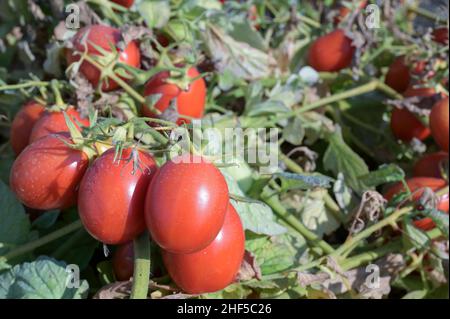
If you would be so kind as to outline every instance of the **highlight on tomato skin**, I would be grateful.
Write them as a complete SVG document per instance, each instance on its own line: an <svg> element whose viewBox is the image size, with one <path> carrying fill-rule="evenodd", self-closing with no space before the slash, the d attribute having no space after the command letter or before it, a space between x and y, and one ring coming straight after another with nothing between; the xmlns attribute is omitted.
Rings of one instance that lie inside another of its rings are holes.
<svg viewBox="0 0 450 319"><path fill-rule="evenodd" d="M32 143L37 140L44 136L51 134L58 133L69 133L69 129L67 126L63 111L46 111L36 122L31 132L29 141ZM81 117L80 113L73 107L69 107L65 112L69 117L72 121L76 128L81 131L80 125L84 127L90 127L89 119Z"/></svg>
<svg viewBox="0 0 450 319"><path fill-rule="evenodd" d="M184 292L192 294L198 294L218 291L225 288L234 281L239 270L243 259L245 248L245 235L240 218L230 202L225 218L224 223L220 231L214 240L205 248L199 251L188 254L178 254L172 253L162 250L163 261L172 279Z"/></svg>
<svg viewBox="0 0 450 319"><path fill-rule="evenodd" d="M20 154L15 161L11 169L10 180L10 184L11 188L21 202L25 205L31 208L41 210L63 209L68 208L75 204L77 200L78 186L88 166L89 161L87 155L79 150L71 148L63 142L71 143L70 137L66 134L52 134L43 137L26 147Z"/></svg>
<svg viewBox="0 0 450 319"><path fill-rule="evenodd" d="M413 168L413 172L414 176L419 177L428 177L443 178L442 173L442 169L448 168L448 163L449 157L448 153L443 151L432 153L425 155L416 162Z"/></svg>
<svg viewBox="0 0 450 319"><path fill-rule="evenodd" d="M122 151L121 157L115 161L115 149L110 149L97 158L86 172L80 184L78 202L78 209L80 218L87 231L96 239L106 244L122 244L132 240L145 230L144 211L144 201L147 188L157 169L156 163L151 155L146 152L127 148Z"/></svg>
<svg viewBox="0 0 450 319"><path fill-rule="evenodd" d="M35 101L29 101L23 105L14 118L11 125L10 134L10 142L14 152L16 156L20 154L23 150L30 142L30 136L33 128L35 124L41 117L45 111L45 107Z"/></svg>
<svg viewBox="0 0 450 319"><path fill-rule="evenodd" d="M119 61L128 65L138 68L140 65L141 56L138 44L134 41L129 42L124 50L120 50L117 43L122 40L122 36L120 30L115 28L104 25L91 25L82 28L76 33L72 40L73 45L75 50L82 53L87 49L87 52L92 56L97 56L101 54L95 47L94 45L98 46L107 51L111 52L111 48L110 45L114 45L119 53ZM99 84L101 72L93 65L87 61L83 61L80 68L80 72L85 76L94 87L97 87ZM101 89L106 92L119 88L119 85L114 81L109 79L104 81L103 81ZM66 52L66 60L68 65L80 60L80 55L74 53L72 49L68 49Z"/></svg>
<svg viewBox="0 0 450 319"><path fill-rule="evenodd" d="M133 276L134 266L134 251L133 242L128 242L117 247L113 254L112 261L112 265L115 276L117 280L122 281L127 281Z"/></svg>
<svg viewBox="0 0 450 319"><path fill-rule="evenodd" d="M433 107L430 114L430 126L433 137L435 141L443 151L449 153L449 100L447 96L436 103Z"/></svg>
<svg viewBox="0 0 450 319"><path fill-rule="evenodd" d="M190 253L204 248L213 241L222 227L229 200L228 186L219 169L205 159L196 155L185 154L169 161L162 165L153 179L148 189L145 202L145 220L153 240L163 249L176 253ZM179 240L181 235L184 240Z"/></svg>
<svg viewBox="0 0 450 319"><path fill-rule="evenodd" d="M194 66L187 71L187 76L192 79L196 78L196 80L190 83L189 87L185 90L182 89L175 84L167 82L171 74L167 71L158 73L145 84L144 93L145 96L160 94L162 95L153 107L162 112L166 111L172 103L176 102L177 111L179 116L175 120L177 124L190 123L190 118L194 118L198 119L202 117L205 111L206 95L206 85L203 78L198 78L200 74ZM144 105L142 107L142 114L146 117L154 117L157 115L152 112L148 106Z"/></svg>
<svg viewBox="0 0 450 319"><path fill-rule="evenodd" d="M439 178L427 177L414 177L406 180L406 182L410 190L413 195L412 199L415 203L420 199L424 191L425 186L429 188L435 192L447 186L447 182L443 179ZM385 192L384 197L389 201L396 195L402 192L407 191L402 183L397 183L392 186ZM427 217L414 221L415 226L425 231L433 229L435 226L435 224L430 217ZM444 212L448 214L449 212L449 195L447 192L438 199L437 209Z"/></svg>
<svg viewBox="0 0 450 319"><path fill-rule="evenodd" d="M336 72L341 70L350 66L352 61L355 50L355 48L352 43L352 39L348 38L345 34L344 30L338 29L317 39L316 39L311 46L308 53L308 64L317 71L322 72Z"/></svg>

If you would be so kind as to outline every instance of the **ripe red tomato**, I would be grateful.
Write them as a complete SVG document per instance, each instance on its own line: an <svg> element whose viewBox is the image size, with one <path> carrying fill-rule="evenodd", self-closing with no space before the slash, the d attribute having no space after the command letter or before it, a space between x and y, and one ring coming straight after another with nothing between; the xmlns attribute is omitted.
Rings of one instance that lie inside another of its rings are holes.
<svg viewBox="0 0 450 319"><path fill-rule="evenodd" d="M185 122L189 124L190 120L183 117L201 118L204 112L206 95L206 86L203 78L200 78L191 83L188 90L184 91L175 84L167 83L170 73L166 71L157 74L146 83L144 94L146 96L154 94L163 94L154 107L163 113L170 105L173 99L176 99L177 110L179 115L177 122L179 124ZM156 117L149 108L144 105L142 109L142 112L145 117ZM194 78L200 75L196 68L192 67L188 71L187 75L191 78Z"/></svg>
<svg viewBox="0 0 450 319"><path fill-rule="evenodd" d="M17 158L13 165L11 170L10 181L11 188L16 194L19 200L28 207L41 210L60 209L68 208L76 203L77 193L77 187L87 168L89 163L88 157L82 151L70 148L63 141L72 143L68 135L58 134L51 134L40 139L26 147Z"/></svg>
<svg viewBox="0 0 450 319"><path fill-rule="evenodd" d="M435 42L442 44L448 44L448 39L449 31L447 27L441 27L443 28L438 28L433 31L432 33L432 37Z"/></svg>
<svg viewBox="0 0 450 319"><path fill-rule="evenodd" d="M406 109L402 109L394 108L391 117L391 129L395 137L405 142L408 142L415 138L422 140L426 139L431 133L430 129L423 124L413 113ZM409 87L404 93L405 97L411 97L415 96L424 97L432 96L435 94L435 90L432 88L413 88Z"/></svg>
<svg viewBox="0 0 450 319"><path fill-rule="evenodd" d="M102 154L88 169L80 184L78 203L80 217L87 231L96 239L107 244L121 244L132 240L145 229L144 208L145 195L151 179L157 168L153 157L147 153L128 148L123 151L121 159L114 163L115 150L111 149Z"/></svg>
<svg viewBox="0 0 450 319"><path fill-rule="evenodd" d="M44 136L54 133L60 133L69 132L65 119L63 112L55 111L57 112L45 112L41 117L35 124L31 132L30 139L30 143L32 143L38 139ZM79 130L81 130L78 124L79 123L84 126L89 126L89 120L81 118L79 112L72 107L71 107L66 110L67 115L68 115Z"/></svg>
<svg viewBox="0 0 450 319"><path fill-rule="evenodd" d="M129 8L133 5L134 1L135 0L111 0L111 1L120 5L124 7Z"/></svg>
<svg viewBox="0 0 450 319"><path fill-rule="evenodd" d="M115 276L118 281L127 281L133 276L134 268L134 251L133 242L129 242L122 245L118 246L113 255L112 259L112 263L113 269Z"/></svg>
<svg viewBox="0 0 450 319"><path fill-rule="evenodd" d="M164 263L173 281L184 291L191 294L196 294L212 292L223 289L233 282L240 268L244 254L245 244L245 234L239 216L231 204L229 204L223 225L219 233L211 244L199 251L189 254L175 254L163 250L162 253Z"/></svg>
<svg viewBox="0 0 450 319"><path fill-rule="evenodd" d="M145 205L145 217L148 228L154 241L165 250L176 253L191 253L204 248L213 241L223 224L224 219L228 204L228 187L222 174L215 166L199 156L185 155L166 162L159 170L152 181L148 190Z"/></svg>
<svg viewBox="0 0 450 319"><path fill-rule="evenodd" d="M38 120L43 114L45 110L44 106L34 101L30 101L23 106L16 115L12 123L10 133L10 139L11 145L16 155L20 154L22 151L29 143L31 132L35 124Z"/></svg>
<svg viewBox="0 0 450 319"><path fill-rule="evenodd" d="M334 22L336 24L340 23L343 20L348 16L351 11L352 10L345 6L341 6L339 9L339 14L335 17ZM367 1L365 0L363 1L361 1L359 5L359 9L362 9L366 7L367 3Z"/></svg>
<svg viewBox="0 0 450 319"><path fill-rule="evenodd" d="M352 61L355 49L352 44L352 40L346 36L344 31L340 29L332 32L317 39L311 46L309 50L308 59L308 64L317 71L324 72L334 72L349 67Z"/></svg>
<svg viewBox="0 0 450 319"><path fill-rule="evenodd" d="M447 97L437 102L435 105L434 105L430 114L430 126L434 139L441 149L448 153L449 151L449 101L448 97Z"/></svg>
<svg viewBox="0 0 450 319"><path fill-rule="evenodd" d="M411 81L411 74L418 75L422 74L424 72L426 65L426 61L413 61L409 63L413 65L411 67L407 66L405 62L405 56L401 56L396 58L389 68L385 79L385 83L393 89L400 93L404 92L410 87Z"/></svg>
<svg viewBox="0 0 450 319"><path fill-rule="evenodd" d="M408 142L415 138L422 140L426 139L431 133L430 129L425 126L416 116L406 109L402 109L394 108L391 117L391 129L395 137L403 141Z"/></svg>
<svg viewBox="0 0 450 319"><path fill-rule="evenodd" d="M77 32L72 41L74 48L80 52L84 52L86 45L89 54L94 55L98 55L102 54L93 46L95 45L100 47L107 51L111 51L111 45L115 46L118 51L120 52L119 61L134 67L140 67L140 52L137 44L135 41L131 41L123 51L118 48L118 43L122 40L122 36L120 30L104 25L92 25L82 28ZM100 71L94 66L85 60L80 67L80 71L90 82L94 87L98 86L100 78ZM119 86L116 82L110 80L102 82L102 91L111 91L118 88ZM78 54L74 56L73 51L69 50L66 53L66 59L68 64L78 61L81 57ZM86 43L83 43L85 38Z"/></svg>
<svg viewBox="0 0 450 319"><path fill-rule="evenodd" d="M442 164L449 159L448 153L442 151L439 152L428 154L424 156L414 164L413 172L414 176L433 177L438 178L442 178L441 169Z"/></svg>
<svg viewBox="0 0 450 319"><path fill-rule="evenodd" d="M448 183L444 180L439 178L423 177L415 177L407 180L408 188L413 192L418 191L417 193L414 194L413 199L414 201L418 201L423 193L423 191L419 191L418 190L425 187L429 187L434 191L444 188ZM405 191L405 189L402 183L398 183L394 185L386 192L384 197L388 200L391 200L394 195L398 194ZM426 217L426 218L421 219L414 222L415 226L424 230L429 230L435 227L435 225L431 218ZM439 202L437 208L442 211L448 213L449 211L449 198L448 193L439 198Z"/></svg>

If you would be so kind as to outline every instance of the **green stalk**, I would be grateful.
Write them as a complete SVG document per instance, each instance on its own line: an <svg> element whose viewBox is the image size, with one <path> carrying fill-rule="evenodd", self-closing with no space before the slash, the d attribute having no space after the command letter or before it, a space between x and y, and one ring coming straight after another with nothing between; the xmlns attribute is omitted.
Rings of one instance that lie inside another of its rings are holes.
<svg viewBox="0 0 450 319"><path fill-rule="evenodd" d="M7 261L15 258L22 255L30 252L39 247L49 243L68 234L77 230L83 226L80 220L74 222L57 230L38 239L34 241L25 244L14 249L3 256L0 256L0 259L3 259Z"/></svg>
<svg viewBox="0 0 450 319"><path fill-rule="evenodd" d="M133 284L130 299L146 299L147 297L150 278L150 268L151 264L150 257L150 242L148 233L146 231L134 240L134 265Z"/></svg>
<svg viewBox="0 0 450 319"><path fill-rule="evenodd" d="M402 216L407 214L412 211L413 207L406 207L398 210L386 218L371 226L362 231L353 237L349 238L345 243L336 250L333 255L338 257L345 254L348 255L350 251L356 247L359 242L367 238L375 232L383 228L388 225L395 223Z"/></svg>
<svg viewBox="0 0 450 319"><path fill-rule="evenodd" d="M343 261L340 265L344 271L358 267L364 264L370 263L374 260L378 259L390 253L398 251L402 248L402 240L396 240L376 249L366 252L360 254L349 258Z"/></svg>
<svg viewBox="0 0 450 319"><path fill-rule="evenodd" d="M335 251L330 245L323 240L318 237L315 233L311 231L307 228L294 216L289 213L286 209L278 200L275 196L273 196L266 188L261 195L261 199L268 205L272 208L275 213L282 219L289 224L304 237L309 241L311 245L319 247L327 254L331 254Z"/></svg>
<svg viewBox="0 0 450 319"><path fill-rule="evenodd" d="M37 87L48 86L49 84L49 82L41 81L28 81L30 82L16 84L12 85L6 85L0 86L0 91L10 90L14 90L26 88L31 87Z"/></svg>

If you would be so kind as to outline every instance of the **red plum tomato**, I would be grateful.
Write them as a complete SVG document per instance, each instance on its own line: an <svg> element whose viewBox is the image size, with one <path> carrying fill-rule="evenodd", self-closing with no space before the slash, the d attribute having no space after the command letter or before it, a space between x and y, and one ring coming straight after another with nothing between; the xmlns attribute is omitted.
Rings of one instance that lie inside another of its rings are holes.
<svg viewBox="0 0 450 319"><path fill-rule="evenodd" d="M413 201L418 201L423 193L423 190L419 190L426 187L427 187L434 191L437 191L447 186L447 182L444 180L439 178L423 177L415 177L407 180L407 185L413 194L414 192ZM406 191L402 183L397 183L387 190L384 196L387 200L391 200L394 196L402 192ZM422 219L414 221L415 226L421 229L426 231L431 229L435 227L435 225L431 218L427 217ZM437 209L447 213L449 212L449 197L448 193L440 197L437 205Z"/></svg>
<svg viewBox="0 0 450 319"><path fill-rule="evenodd" d="M178 124L182 124L184 122L188 123L190 122L189 118L201 118L203 115L205 107L206 93L206 86L203 78L199 78L195 81L191 82L187 90L183 90L175 84L166 82L170 75L168 71L164 71L157 74L146 83L144 93L145 96L157 94L161 94L161 96L154 106L159 112L164 112L170 105L173 99L176 99L176 104L179 117L176 120ZM155 117L155 115L148 106L144 105L142 108L143 115L147 117ZM195 78L199 76L197 69L193 67L189 69L187 74L189 78Z"/></svg>
<svg viewBox="0 0 450 319"><path fill-rule="evenodd" d="M441 168L445 168L445 162L448 166L448 161L449 157L448 153L442 151L438 152L425 155L415 163L413 170L414 176L419 177L429 177L442 178Z"/></svg>
<svg viewBox="0 0 450 319"><path fill-rule="evenodd" d="M308 62L311 67L320 72L335 72L345 68L349 67L352 61L355 49L352 44L352 40L346 36L344 30L339 29L323 36L314 41L309 50L308 57Z"/></svg>
<svg viewBox="0 0 450 319"><path fill-rule="evenodd" d="M244 254L245 244L245 234L238 214L230 203L225 218L224 223L220 231L214 240L205 248L199 251L189 254L175 254L163 250L162 253L164 263L173 281L184 291L191 294L199 294L217 291L225 288L234 281L241 265Z"/></svg>
<svg viewBox="0 0 450 319"><path fill-rule="evenodd" d="M114 273L117 280L122 281L127 281L133 276L134 268L134 251L133 242L128 242L117 247L113 254L112 260L112 264Z"/></svg>
<svg viewBox="0 0 450 319"><path fill-rule="evenodd" d="M31 101L22 106L22 107L16 115L11 125L10 134L10 140L12 148L16 155L20 154L25 147L29 144L31 132L35 124L41 117L44 114L45 110L44 106L34 101Z"/></svg>
<svg viewBox="0 0 450 319"><path fill-rule="evenodd" d="M115 46L119 53L119 61L136 68L140 66L140 53L138 45L135 41L129 42L125 49L121 50L118 46L118 44L122 39L122 35L119 29L114 28L104 25L91 25L80 29L75 35L72 41L75 50L79 52L84 52L86 47L89 54L92 55L98 55L102 54L94 47L96 46L100 47L106 51L111 51L111 46ZM98 86L100 79L100 71L94 66L85 60L80 67L80 71L89 81L94 87ZM105 81L102 84L102 91L111 91L116 89L120 86L115 82L111 80ZM75 53L71 50L66 50L66 59L68 64L78 61L80 59L80 55Z"/></svg>
<svg viewBox="0 0 450 319"><path fill-rule="evenodd" d="M212 242L222 227L228 204L229 196L227 184L222 174L215 166L199 156L183 155L167 162L159 169L151 183L147 193L145 208L145 215L147 226L153 239L161 248L174 253L191 253L204 248Z"/></svg>
<svg viewBox="0 0 450 319"><path fill-rule="evenodd" d="M448 153L449 149L449 101L448 97L437 102L433 107L430 114L430 126L433 137L435 141L439 146L442 150Z"/></svg>
<svg viewBox="0 0 450 319"><path fill-rule="evenodd" d="M156 169L156 164L151 154L129 148L123 150L121 157L114 162L115 150L111 149L102 154L89 168L81 181L78 200L79 215L87 231L96 239L106 244L122 244L132 240L145 230L144 211L144 204L147 188Z"/></svg>
<svg viewBox="0 0 450 319"><path fill-rule="evenodd" d="M59 133L68 133L69 129L67 126L63 112L56 111L54 112L45 112L41 117L35 124L31 132L30 139L30 144L42 137L50 134ZM69 117L78 129L81 130L80 125L85 127L89 126L89 120L82 118L78 111L71 107L65 111Z"/></svg>
<svg viewBox="0 0 450 319"><path fill-rule="evenodd" d="M27 146L17 158L12 167L10 177L10 184L11 188L23 204L31 208L41 210L62 209L67 208L75 204L77 199L77 188L88 166L89 162L88 157L82 151L70 148L63 142L72 143L68 135L56 134L52 134L46 136Z"/></svg>

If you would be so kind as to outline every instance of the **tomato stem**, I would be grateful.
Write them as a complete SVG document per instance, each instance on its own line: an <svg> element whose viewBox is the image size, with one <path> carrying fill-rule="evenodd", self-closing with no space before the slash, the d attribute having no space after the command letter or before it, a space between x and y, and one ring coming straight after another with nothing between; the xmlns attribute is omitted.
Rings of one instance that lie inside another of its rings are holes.
<svg viewBox="0 0 450 319"><path fill-rule="evenodd" d="M43 81L30 81L28 82L10 85L6 85L0 86L0 91L13 90L21 89L31 87L37 87L48 86L49 84L49 82Z"/></svg>
<svg viewBox="0 0 450 319"><path fill-rule="evenodd" d="M134 265L133 284L130 299L145 299L147 298L149 282L150 278L150 268L151 264L150 257L150 244L149 235L147 231L146 231L134 240Z"/></svg>
<svg viewBox="0 0 450 319"><path fill-rule="evenodd" d="M307 228L294 216L289 213L286 209L279 201L277 197L267 188L261 193L261 198L266 204L270 206L277 215L282 219L288 223L298 232L309 241L311 245L316 246L322 249L324 253L329 254L334 253L334 249L326 242L318 237L315 233L311 231Z"/></svg>
<svg viewBox="0 0 450 319"><path fill-rule="evenodd" d="M73 232L82 227L82 224L80 220L74 222L57 230L38 239L25 244L14 249L3 256L0 256L0 260L2 259L8 261L15 258L19 256L30 252L39 247L49 243L70 233Z"/></svg>
<svg viewBox="0 0 450 319"><path fill-rule="evenodd" d="M413 208L411 207L406 207L399 209L389 216L383 219L377 223L367 228L356 235L350 238L333 253L334 256L337 257L344 255L348 255L350 251L356 247L359 242L367 238L377 231L388 225L395 223L399 218L411 212Z"/></svg>

